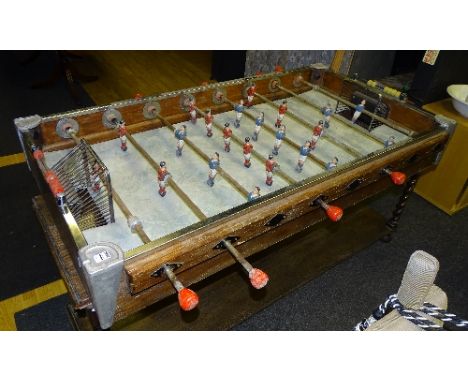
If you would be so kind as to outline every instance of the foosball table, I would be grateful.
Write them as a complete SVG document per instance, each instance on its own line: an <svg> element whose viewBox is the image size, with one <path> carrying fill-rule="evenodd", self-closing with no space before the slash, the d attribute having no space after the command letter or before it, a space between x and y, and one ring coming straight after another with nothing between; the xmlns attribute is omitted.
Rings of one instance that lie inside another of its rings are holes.
<svg viewBox="0 0 468 382"><path fill-rule="evenodd" d="M384 94L363 82L329 72L321 64L286 72L280 69L273 73L144 97L139 95L130 100L43 117L37 115L16 119L15 123L29 166L68 253L55 258L76 311L85 311L97 318L97 327L105 328L177 292L181 310L194 310L199 302L198 294L189 287L236 263L245 270L252 288L268 288L268 270L257 269L248 262L248 257L326 219L338 223L347 209L390 187L402 187L402 195L387 226L389 233L395 230L407 197L414 187L419 174L435 166L454 127L452 121L423 111L413 106L403 97Z"/></svg>

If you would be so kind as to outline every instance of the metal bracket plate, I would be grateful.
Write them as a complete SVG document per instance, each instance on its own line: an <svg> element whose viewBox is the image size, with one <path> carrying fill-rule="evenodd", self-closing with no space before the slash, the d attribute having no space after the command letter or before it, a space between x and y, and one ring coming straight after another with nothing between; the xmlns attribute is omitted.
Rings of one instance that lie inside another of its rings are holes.
<svg viewBox="0 0 468 382"><path fill-rule="evenodd" d="M161 107L158 101L153 101L151 102L146 103L143 109L143 114L146 119L153 119L157 118L157 116L161 111Z"/></svg>
<svg viewBox="0 0 468 382"><path fill-rule="evenodd" d="M212 102L217 105L220 105L226 102L225 100L226 98L226 89L222 87L217 87L213 92L212 98Z"/></svg>
<svg viewBox="0 0 468 382"><path fill-rule="evenodd" d="M115 120L120 121L123 119L121 114L118 110L113 108L109 108L103 113L102 118L102 122L104 126L108 128L115 129L117 125L116 126Z"/></svg>
<svg viewBox="0 0 468 382"><path fill-rule="evenodd" d="M232 244L239 240L239 237L237 236L230 236L223 240L229 241ZM226 248L223 242L221 242L217 244L213 249L224 249Z"/></svg>
<svg viewBox="0 0 468 382"><path fill-rule="evenodd" d="M69 132L70 130L74 132L74 133L78 133L79 129L79 124L75 119L71 118L63 118L58 121L58 122L56 126L56 132L61 138L66 139L71 139L72 137Z"/></svg>
<svg viewBox="0 0 468 382"><path fill-rule="evenodd" d="M190 93L184 93L180 95L180 106L183 111L188 112L190 109L190 103L192 102L196 102L196 99L194 95Z"/></svg>
<svg viewBox="0 0 468 382"><path fill-rule="evenodd" d="M268 88L271 93L276 92L280 90L278 87L279 86L281 86L281 79L278 77L274 77L269 81Z"/></svg>

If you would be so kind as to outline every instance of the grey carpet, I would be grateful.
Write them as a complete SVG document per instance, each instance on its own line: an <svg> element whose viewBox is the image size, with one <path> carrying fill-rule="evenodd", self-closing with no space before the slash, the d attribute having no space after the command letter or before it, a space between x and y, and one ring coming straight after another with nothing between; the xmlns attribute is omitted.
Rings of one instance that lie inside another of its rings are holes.
<svg viewBox="0 0 468 382"><path fill-rule="evenodd" d="M425 250L438 258L441 267L435 282L448 294L449 311L468 319L468 208L451 217L438 209L417 195L413 195L408 203L393 241L389 243L377 242L307 284L234 328L236 330L349 330L358 322L369 315L388 295L397 291L407 263L412 252L418 249ZM384 194L372 202L372 206L389 217L398 196L397 192Z"/></svg>

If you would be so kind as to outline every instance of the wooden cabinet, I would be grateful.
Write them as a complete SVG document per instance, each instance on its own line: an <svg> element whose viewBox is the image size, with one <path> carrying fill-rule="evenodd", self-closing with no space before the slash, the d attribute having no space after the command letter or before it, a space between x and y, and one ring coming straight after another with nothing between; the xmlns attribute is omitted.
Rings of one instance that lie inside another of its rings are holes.
<svg viewBox="0 0 468 382"><path fill-rule="evenodd" d="M457 121L457 125L439 164L435 169L421 177L415 190L418 194L445 212L451 215L459 211L468 206L468 120L461 115L453 108L451 98L425 105L423 108L428 111L435 114L441 114L449 118Z"/></svg>

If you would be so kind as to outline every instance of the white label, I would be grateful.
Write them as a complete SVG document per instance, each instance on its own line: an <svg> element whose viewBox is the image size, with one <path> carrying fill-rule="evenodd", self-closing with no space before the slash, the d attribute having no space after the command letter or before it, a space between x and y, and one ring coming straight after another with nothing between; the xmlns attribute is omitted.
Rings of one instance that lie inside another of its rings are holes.
<svg viewBox="0 0 468 382"><path fill-rule="evenodd" d="M101 262L111 258L111 255L105 250L93 256L94 260L97 264L101 263Z"/></svg>
<svg viewBox="0 0 468 382"><path fill-rule="evenodd" d="M438 50L427 50L424 56L422 61L427 64L432 65L434 65L437 59L438 55L440 51Z"/></svg>

